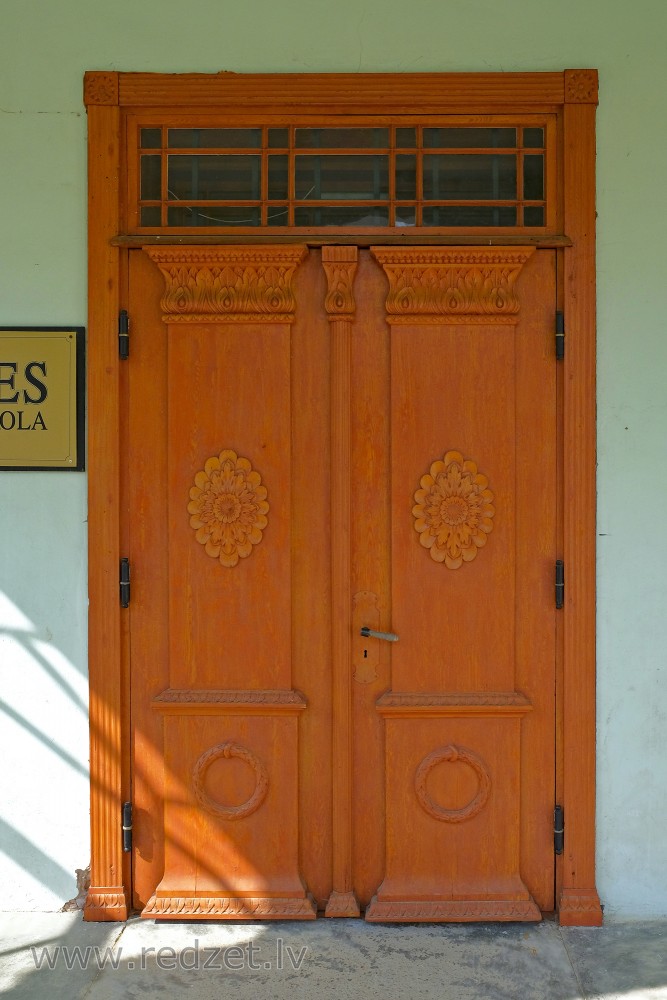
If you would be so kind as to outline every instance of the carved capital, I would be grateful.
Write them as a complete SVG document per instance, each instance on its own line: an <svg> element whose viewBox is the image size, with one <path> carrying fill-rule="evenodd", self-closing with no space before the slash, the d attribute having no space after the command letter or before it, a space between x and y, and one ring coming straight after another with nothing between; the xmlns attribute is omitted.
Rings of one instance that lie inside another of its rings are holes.
<svg viewBox="0 0 667 1000"><path fill-rule="evenodd" d="M96 105L119 105L119 76L117 72L102 72L94 71L85 73L84 78L84 102L85 106Z"/></svg>
<svg viewBox="0 0 667 1000"><path fill-rule="evenodd" d="M577 69L575 70L565 70L564 76L565 94L565 103L579 103L598 104L598 74L596 70L590 69Z"/></svg>
<svg viewBox="0 0 667 1000"><path fill-rule="evenodd" d="M161 301L164 321L169 323L216 322L288 323L293 321L295 304L292 280L296 268L307 252L306 247L247 247L221 246L208 248L162 248L144 247L144 251L157 264L165 280L165 291Z"/></svg>
<svg viewBox="0 0 667 1000"><path fill-rule="evenodd" d="M463 250L459 248L406 249L375 247L371 251L388 275L390 289L385 305L390 323L439 322L514 322L520 306L515 290L515 283L524 265L534 252L534 248L519 248L497 247L486 249Z"/></svg>
<svg viewBox="0 0 667 1000"><path fill-rule="evenodd" d="M353 292L353 284L357 266L358 251L356 247L342 246L338 247L322 247L322 263L327 279L328 290L325 299L325 307L330 321L343 320L351 320L354 315L356 308Z"/></svg>

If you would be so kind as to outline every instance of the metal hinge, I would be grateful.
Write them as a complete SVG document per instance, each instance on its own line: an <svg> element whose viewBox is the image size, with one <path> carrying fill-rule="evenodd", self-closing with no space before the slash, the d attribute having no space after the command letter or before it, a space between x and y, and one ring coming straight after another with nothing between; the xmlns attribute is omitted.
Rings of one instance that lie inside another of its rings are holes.
<svg viewBox="0 0 667 1000"><path fill-rule="evenodd" d="M554 850L557 855L563 854L564 842L564 811L562 805L556 805L554 811Z"/></svg>
<svg viewBox="0 0 667 1000"><path fill-rule="evenodd" d="M564 564L563 560L556 560L555 569L555 597L556 609L562 609L564 605L564 591L565 587L564 578Z"/></svg>
<svg viewBox="0 0 667 1000"><path fill-rule="evenodd" d="M123 852L130 852L132 849L132 805L130 801L125 801L122 806L122 844Z"/></svg>
<svg viewBox="0 0 667 1000"><path fill-rule="evenodd" d="M129 319L127 310L121 310L119 314L118 329L119 356L121 360L127 360L129 357Z"/></svg>
<svg viewBox="0 0 667 1000"><path fill-rule="evenodd" d="M119 578L120 590L120 604L123 609L129 607L130 601L130 564L128 558L122 558L120 562L120 574Z"/></svg>
<svg viewBox="0 0 667 1000"><path fill-rule="evenodd" d="M565 340L564 319L564 315L562 311L556 311L556 318L555 345L556 360L564 360Z"/></svg>

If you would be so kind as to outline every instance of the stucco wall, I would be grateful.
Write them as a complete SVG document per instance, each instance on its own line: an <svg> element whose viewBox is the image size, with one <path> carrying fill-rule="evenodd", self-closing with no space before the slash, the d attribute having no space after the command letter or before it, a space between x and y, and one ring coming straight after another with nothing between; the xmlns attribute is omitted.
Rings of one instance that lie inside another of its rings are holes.
<svg viewBox="0 0 667 1000"><path fill-rule="evenodd" d="M267 0L238 4L214 0L115 0L3 0L0 40L0 324L86 324L85 167L86 116L80 99L84 69L171 71L470 71L551 70L581 66L599 68L601 101L598 120L599 246L599 444L598 887L608 914L627 916L667 914L667 858L664 731L667 714L665 580L667 529L662 517L667 487L667 405L663 374L667 366L665 249L667 140L663 126L667 71L663 41L667 27L667 9L661 0L559 0L410 0L292 0L286 5ZM0 909L52 909L75 894L74 870L88 863L86 684L85 475L69 473L1 473L2 551L0 558L0 664L3 705L0 732Z"/></svg>

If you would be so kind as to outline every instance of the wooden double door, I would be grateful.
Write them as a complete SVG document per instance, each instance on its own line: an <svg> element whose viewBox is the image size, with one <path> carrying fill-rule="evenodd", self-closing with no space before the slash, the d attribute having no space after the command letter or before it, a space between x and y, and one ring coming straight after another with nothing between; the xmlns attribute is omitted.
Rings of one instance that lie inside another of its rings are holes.
<svg viewBox="0 0 667 1000"><path fill-rule="evenodd" d="M518 247L378 247L264 246L147 247L129 251L128 294L132 339L126 378L126 541L133 579L127 639L131 710L134 904L152 919L308 919L319 913L380 921L533 920L554 907L553 808L554 804L556 628L554 566L557 555L557 399L554 355L555 251Z"/></svg>

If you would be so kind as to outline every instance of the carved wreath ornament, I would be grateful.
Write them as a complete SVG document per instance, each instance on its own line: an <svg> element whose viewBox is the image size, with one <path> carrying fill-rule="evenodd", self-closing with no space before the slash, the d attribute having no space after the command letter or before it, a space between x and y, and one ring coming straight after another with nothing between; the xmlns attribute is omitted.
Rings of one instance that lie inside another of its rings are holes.
<svg viewBox="0 0 667 1000"><path fill-rule="evenodd" d="M475 558L479 548L486 544L487 536L492 530L495 510L493 503L494 495L488 488L488 479L483 475L478 473L476 463L465 459L458 451L449 451L444 456L444 460L432 463L429 473L421 477L421 488L414 493L416 503L412 510L420 542L430 552L431 558L437 562L444 562L449 569L456 569Z"/></svg>
<svg viewBox="0 0 667 1000"><path fill-rule="evenodd" d="M238 456L233 450L223 450L219 456L210 458L205 463L204 470L197 473L189 494L190 498L187 508L197 541L204 545L208 555L219 560L223 566L234 567L241 558L249 556L253 547L261 541L263 529L267 526L268 505L266 488L261 485L261 476L252 467L248 459Z"/></svg>

